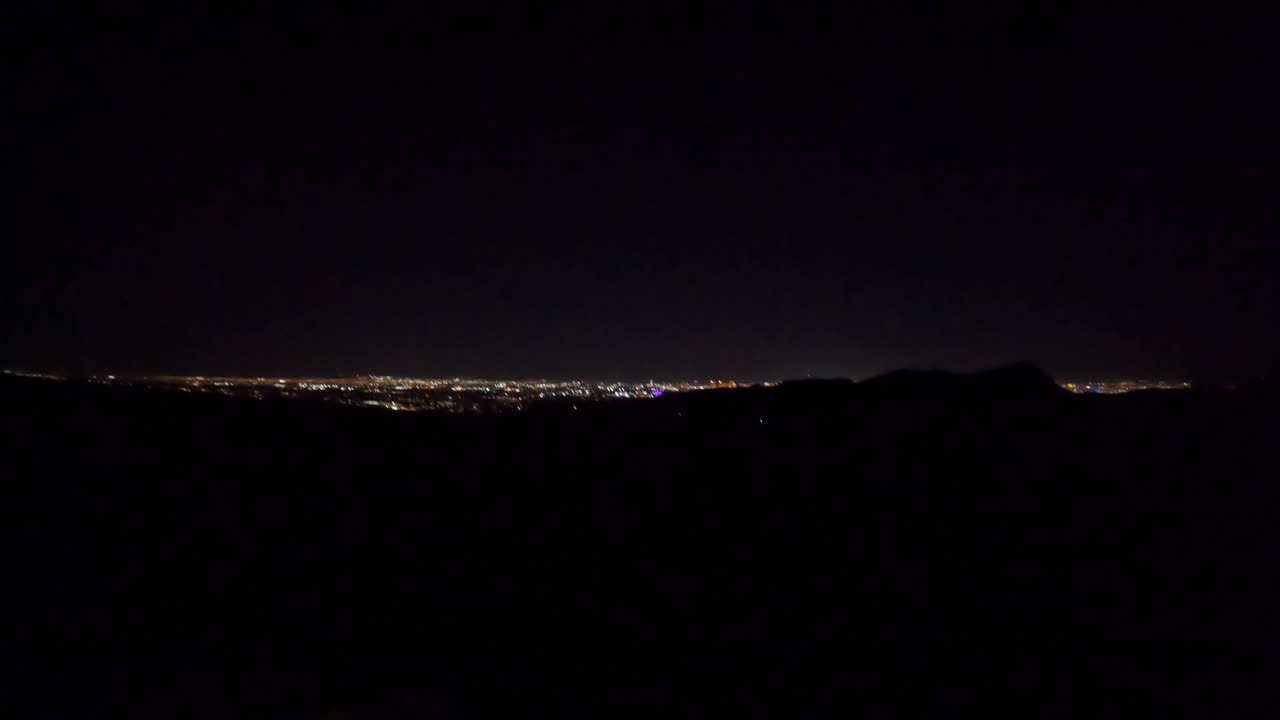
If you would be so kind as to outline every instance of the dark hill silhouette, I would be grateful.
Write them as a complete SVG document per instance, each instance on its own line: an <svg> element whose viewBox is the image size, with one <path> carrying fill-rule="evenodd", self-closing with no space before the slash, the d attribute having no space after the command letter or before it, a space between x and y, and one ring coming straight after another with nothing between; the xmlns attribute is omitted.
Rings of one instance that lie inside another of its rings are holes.
<svg viewBox="0 0 1280 720"><path fill-rule="evenodd" d="M1044 372L1034 365L1021 364L1002 367L967 375L941 371L898 370L859 383L859 388L865 392L890 393L900 396L925 397L935 400L952 394L993 395L1008 398L1047 397L1067 392L1061 388Z"/></svg>
<svg viewBox="0 0 1280 720"><path fill-rule="evenodd" d="M1196 391L1098 397L1062 393L1038 371L1022 366L969 376L899 372L861 383L811 381L496 417L441 417L12 379L1 381L6 528L14 534L6 580L13 667L3 701L55 717L708 717L917 716L977 712L1015 717L1237 716L1265 713L1277 701L1277 470L1274 397L1262 392Z"/></svg>

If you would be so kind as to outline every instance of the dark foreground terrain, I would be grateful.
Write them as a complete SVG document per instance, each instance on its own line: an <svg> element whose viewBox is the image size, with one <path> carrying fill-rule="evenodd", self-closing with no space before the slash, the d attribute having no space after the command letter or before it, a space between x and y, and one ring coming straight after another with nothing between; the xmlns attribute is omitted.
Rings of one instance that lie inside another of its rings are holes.
<svg viewBox="0 0 1280 720"><path fill-rule="evenodd" d="M1029 368L964 378L903 373L860 384L821 382L693 394L573 411L567 407L508 417L432 417L19 380L0 383L7 548L3 699L7 717L639 717L986 716L1090 718L1266 716L1280 698L1280 484L1277 397L1267 388L1070 396Z"/></svg>

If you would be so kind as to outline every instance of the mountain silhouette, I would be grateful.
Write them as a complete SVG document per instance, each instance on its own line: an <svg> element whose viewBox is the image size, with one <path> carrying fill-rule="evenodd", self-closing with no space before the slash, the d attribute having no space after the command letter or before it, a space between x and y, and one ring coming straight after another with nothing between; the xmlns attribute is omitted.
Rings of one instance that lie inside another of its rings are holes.
<svg viewBox="0 0 1280 720"><path fill-rule="evenodd" d="M974 710L1002 716L1105 716L1120 708L1173 716L1230 715L1268 707L1279 692L1268 650L1276 644L1278 503L1274 396L1246 390L1084 396L1063 392L1035 367L1022 365L978 373L894 372L862 382L812 380L493 417L437 416L7 378L0 382L7 527L14 536L6 580L12 630L10 699L56 717L322 717L391 714L413 717L900 716Z"/></svg>

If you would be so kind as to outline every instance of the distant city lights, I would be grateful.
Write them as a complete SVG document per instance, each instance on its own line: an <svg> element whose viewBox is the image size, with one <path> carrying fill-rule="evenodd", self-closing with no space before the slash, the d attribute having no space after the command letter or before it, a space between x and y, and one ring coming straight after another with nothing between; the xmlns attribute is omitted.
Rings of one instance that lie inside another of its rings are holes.
<svg viewBox="0 0 1280 720"><path fill-rule="evenodd" d="M499 414L524 411L532 404L550 406L562 402L575 411L581 401L602 402L626 399L651 399L678 392L743 387L735 381L656 382L652 380L642 383L616 381L588 382L577 380L498 380L463 378L412 378L388 376L368 376L325 378L235 377L215 376L144 376L129 378L106 374L91 379L98 384L137 385L189 392L210 393L258 399L271 397L309 399L345 405L397 411L431 411L444 413Z"/></svg>
<svg viewBox="0 0 1280 720"><path fill-rule="evenodd" d="M497 414L524 411L534 404L548 406L560 403L576 411L581 402L608 402L626 399L654 399L672 393L753 386L729 380L703 380L668 382L645 382L561 380L496 380L465 378L416 378L372 375L328 378L298 378L165 375L128 377L116 373L90 377L89 382L111 385L133 385L189 392L208 393L257 399L276 398L310 399L344 405L398 411L430 411L444 413ZM1180 381L1124 379L1091 381L1075 380L1059 382L1060 386L1073 393L1109 395L1146 390L1187 390L1192 384ZM14 369L4 369L4 375L51 380L66 380L63 375ZM754 384L768 389L780 384L770 381Z"/></svg>

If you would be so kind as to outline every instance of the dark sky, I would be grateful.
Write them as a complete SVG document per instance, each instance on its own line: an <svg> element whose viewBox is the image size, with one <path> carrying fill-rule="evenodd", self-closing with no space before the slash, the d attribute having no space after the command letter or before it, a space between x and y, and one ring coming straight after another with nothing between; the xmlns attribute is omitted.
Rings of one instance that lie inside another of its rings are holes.
<svg viewBox="0 0 1280 720"><path fill-rule="evenodd" d="M1145 14L1036 12L917 16L852 10L747 12L739 2L711 11L622 2L574 13L482 3L400 16L364 17L311 9L294 16L226 6L214 15L55 10L9 21L11 207L0 365L87 372L382 373L666 378L864 375L897 366L969 368L1027 359L1060 376L1136 375L1231 379L1266 371L1277 358L1277 135L1280 131L1276 38L1257 18L1197 14L1192 3L1157 3Z"/></svg>

